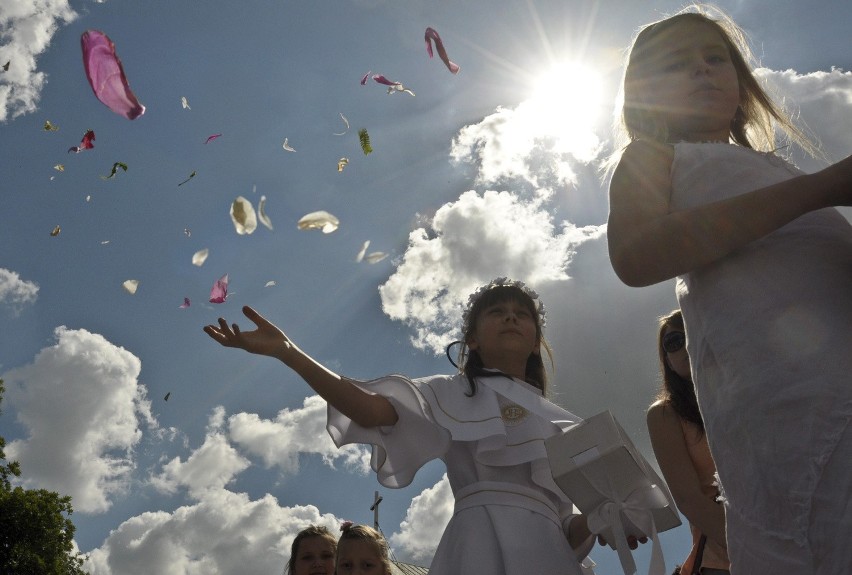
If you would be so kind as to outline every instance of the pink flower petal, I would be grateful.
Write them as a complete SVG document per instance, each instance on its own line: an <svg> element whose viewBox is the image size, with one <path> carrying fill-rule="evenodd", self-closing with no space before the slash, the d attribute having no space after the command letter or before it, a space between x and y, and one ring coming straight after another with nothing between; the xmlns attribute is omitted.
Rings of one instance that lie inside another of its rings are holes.
<svg viewBox="0 0 852 575"><path fill-rule="evenodd" d="M209 302L211 303L224 303L228 294L228 280L229 282L228 273L215 282L211 290Z"/></svg>
<svg viewBox="0 0 852 575"><path fill-rule="evenodd" d="M95 134L92 130L88 130L84 135L79 146L73 146L67 150L69 153L73 151L77 154L85 149L92 149L94 146Z"/></svg>
<svg viewBox="0 0 852 575"><path fill-rule="evenodd" d="M388 79L384 76L380 74L376 74L372 76L372 79L378 83L383 84L389 86L395 86L401 83L395 82Z"/></svg>
<svg viewBox="0 0 852 575"><path fill-rule="evenodd" d="M220 132L219 134L215 134L208 136L208 137L204 143L207 144L212 141L222 136L222 135Z"/></svg>
<svg viewBox="0 0 852 575"><path fill-rule="evenodd" d="M190 307L191 304L190 299L185 297L184 299L184 303L178 307L181 309L184 309Z"/></svg>
<svg viewBox="0 0 852 575"><path fill-rule="evenodd" d="M448 68L453 74L457 74L461 68L458 65L450 61L441 39L437 31L430 27L427 27L425 34L425 39L427 52L430 58L434 57L431 44L431 40L434 40L439 56Z"/></svg>
<svg viewBox="0 0 852 575"><path fill-rule="evenodd" d="M368 79L371 73L371 71L368 71L362 78L360 81L361 86L366 85Z"/></svg>
<svg viewBox="0 0 852 575"><path fill-rule="evenodd" d="M113 42L102 32L95 30L88 30L81 36L81 44L86 75L96 97L104 104L114 112L132 120L144 114L146 108L141 105L130 88L120 60L116 54Z"/></svg>

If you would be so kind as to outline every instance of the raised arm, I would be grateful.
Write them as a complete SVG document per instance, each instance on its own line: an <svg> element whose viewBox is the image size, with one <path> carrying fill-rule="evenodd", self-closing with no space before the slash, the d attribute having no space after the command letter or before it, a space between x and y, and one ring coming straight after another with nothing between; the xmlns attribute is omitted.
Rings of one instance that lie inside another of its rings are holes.
<svg viewBox="0 0 852 575"><path fill-rule="evenodd" d="M690 459L679 418L672 408L664 404L656 403L649 408L647 415L647 423L653 449L658 463L678 507L688 520L711 539L721 545L726 547L724 506L713 501L702 492L700 479Z"/></svg>
<svg viewBox="0 0 852 575"><path fill-rule="evenodd" d="M277 327L252 308L245 306L243 310L244 315L256 325L256 330L242 332L236 323L229 326L225 319L219 317L217 325L208 325L203 328L208 335L223 346L243 349L251 353L277 358L294 371L327 402L355 422L364 427L386 426L396 424L397 414L391 403L384 397L366 392L346 379L329 370L302 351Z"/></svg>
<svg viewBox="0 0 852 575"><path fill-rule="evenodd" d="M852 204L852 157L814 174L804 175L728 199L681 211L672 211L670 206L671 188L670 176L673 154L672 146L644 141L635 141L627 147L614 173L610 188L610 209L608 225L609 255L615 272L625 284L635 287L647 286L699 268L723 257L735 250L774 231L807 212L826 207Z"/></svg>

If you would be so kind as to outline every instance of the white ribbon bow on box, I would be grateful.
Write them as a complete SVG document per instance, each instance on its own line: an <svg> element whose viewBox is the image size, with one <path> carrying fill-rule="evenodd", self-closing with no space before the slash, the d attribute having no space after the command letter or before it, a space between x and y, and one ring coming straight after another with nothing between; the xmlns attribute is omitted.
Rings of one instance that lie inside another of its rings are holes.
<svg viewBox="0 0 852 575"><path fill-rule="evenodd" d="M614 494L610 484L610 489L601 492L607 500L587 516L588 527L594 533L598 534L610 528L615 539L616 549L625 575L633 575L636 571L636 566L627 542L625 530L625 520L652 540L652 552L648 575L665 575L665 564L663 555L651 509L668 507L668 501L665 495L657 485L650 485L635 490L622 501Z"/></svg>

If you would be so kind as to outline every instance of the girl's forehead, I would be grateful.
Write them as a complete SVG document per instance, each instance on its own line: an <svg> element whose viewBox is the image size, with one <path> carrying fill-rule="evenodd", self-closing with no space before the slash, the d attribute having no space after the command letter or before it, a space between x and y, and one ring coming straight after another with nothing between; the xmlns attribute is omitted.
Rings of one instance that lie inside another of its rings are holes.
<svg viewBox="0 0 852 575"><path fill-rule="evenodd" d="M355 555L362 556L366 555L378 557L378 553L377 544L372 542L358 539L347 539L345 540L341 540L338 544L338 555L342 557Z"/></svg>
<svg viewBox="0 0 852 575"><path fill-rule="evenodd" d="M696 48L708 48L721 46L727 49L727 43L717 28L713 25L707 22L687 20L671 24L659 32L651 42L656 45L658 50L670 53Z"/></svg>

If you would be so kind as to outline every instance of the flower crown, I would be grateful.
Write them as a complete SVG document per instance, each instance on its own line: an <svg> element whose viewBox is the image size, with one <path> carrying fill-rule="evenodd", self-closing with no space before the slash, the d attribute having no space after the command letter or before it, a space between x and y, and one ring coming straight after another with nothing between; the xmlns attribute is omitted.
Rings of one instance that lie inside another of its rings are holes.
<svg viewBox="0 0 852 575"><path fill-rule="evenodd" d="M506 277L494 278L490 283L480 287L469 296L466 308L463 314L463 320L462 333L466 334L473 319L471 316L472 309L481 296L491 289L499 287L511 287L518 288L532 300L533 305L537 312L539 321L539 327L544 328L546 324L546 312L544 304L539 298L539 294L534 290L528 287L524 282L516 280L512 280Z"/></svg>

